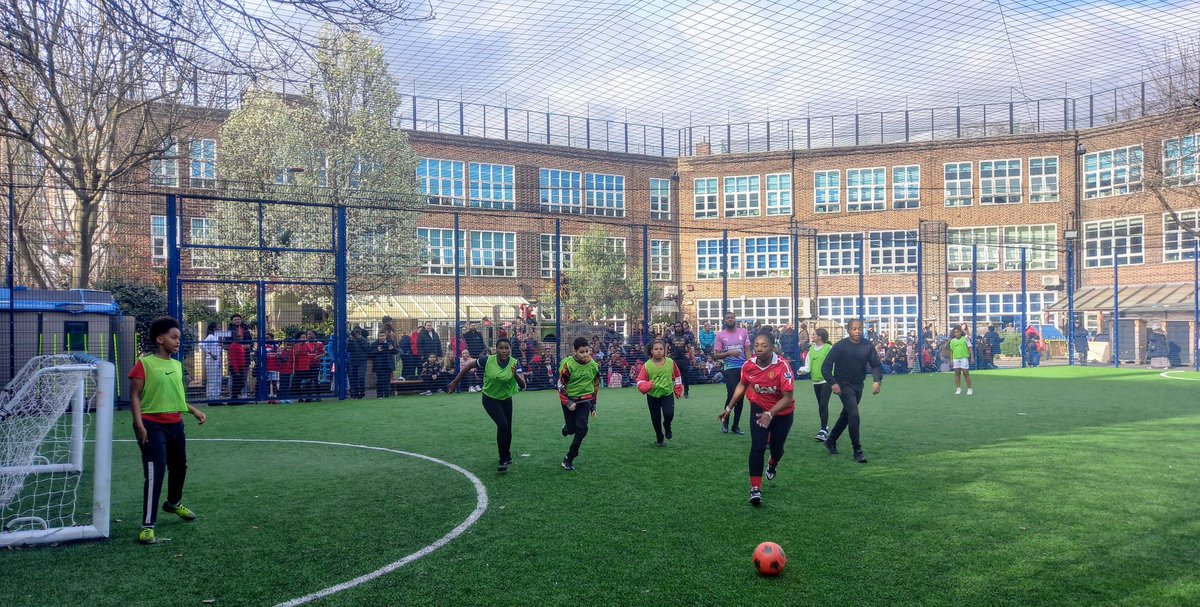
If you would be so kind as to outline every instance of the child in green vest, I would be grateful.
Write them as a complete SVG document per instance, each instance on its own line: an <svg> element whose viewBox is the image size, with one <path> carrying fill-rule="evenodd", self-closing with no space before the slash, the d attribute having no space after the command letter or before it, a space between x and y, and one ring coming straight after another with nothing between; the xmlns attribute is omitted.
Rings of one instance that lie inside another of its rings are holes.
<svg viewBox="0 0 1200 607"><path fill-rule="evenodd" d="M573 461L578 454L581 443L588 432L588 415L596 417L596 401L600 386L599 365L591 357L589 340L585 337L578 337L573 341L574 356L565 359L559 367L558 388L565 422L562 429L563 436L575 435L566 456L562 461L562 467L566 470L574 470Z"/></svg>
<svg viewBox="0 0 1200 607"><path fill-rule="evenodd" d="M972 382L969 374L969 370L973 362L973 354L969 343L969 339L960 328L956 327L951 330L951 337L948 343L951 354L951 367L955 373L956 395L962 394L961 382L965 378L968 396L973 395Z"/></svg>
<svg viewBox="0 0 1200 607"><path fill-rule="evenodd" d="M179 323L172 317L160 317L150 325L149 337L156 345L156 353L140 358L130 372L133 426L142 456L144 477L142 530L137 538L141 544L154 544L158 502L161 492L164 476L169 476L167 499L161 509L191 523L197 516L181 502L187 467L184 428L182 413L190 413L203 425L206 421L206 414L187 403L181 362L171 357L179 350L181 336Z"/></svg>
<svg viewBox="0 0 1200 607"><path fill-rule="evenodd" d="M828 342L829 338L827 330L819 327L815 332L816 339L811 343L805 365L800 369L800 373L810 373L817 402L821 426L819 431L814 438L822 443L828 436L828 405L831 395L831 386L822 374L822 364L832 348Z"/></svg>
<svg viewBox="0 0 1200 607"><path fill-rule="evenodd" d="M646 396L652 423L656 436L657 447L664 447L664 438L672 439L671 427L674 415L675 399L681 397L684 389L680 369L671 358L666 358L666 344L661 340L655 338L645 349L649 358L642 367L636 379L637 388Z"/></svg>
<svg viewBox="0 0 1200 607"><path fill-rule="evenodd" d="M497 425L497 446L499 454L498 472L505 472L512 463L511 450L513 409L512 398L518 391L526 388L526 383L515 357L511 357L511 343L506 337L499 337L495 343L495 356L485 354L463 366L458 374L447 387L447 393L453 393L464 376L473 369L483 367L482 401L484 409Z"/></svg>

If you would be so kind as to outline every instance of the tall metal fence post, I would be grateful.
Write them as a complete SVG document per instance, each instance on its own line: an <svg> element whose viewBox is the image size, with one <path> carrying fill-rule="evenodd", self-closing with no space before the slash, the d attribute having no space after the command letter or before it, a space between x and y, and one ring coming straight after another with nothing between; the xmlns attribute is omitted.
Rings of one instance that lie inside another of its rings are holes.
<svg viewBox="0 0 1200 607"><path fill-rule="evenodd" d="M648 341L650 319L649 312L649 276L650 272L649 263L649 251L648 224L643 224L642 231L643 297L643 318L641 330L641 340L643 347Z"/></svg>
<svg viewBox="0 0 1200 607"><path fill-rule="evenodd" d="M793 362L799 366L799 357L804 354L800 351L799 331L800 317L799 305L800 301L799 292L799 236L794 227L791 236L792 247L791 272L792 302L792 338L794 341L794 350L797 354L797 360Z"/></svg>
<svg viewBox="0 0 1200 607"><path fill-rule="evenodd" d="M167 226L166 224L167 242L168 315L180 320L182 308L179 275L181 268L179 235L177 227L179 223L178 197L171 193L166 199Z"/></svg>
<svg viewBox="0 0 1200 607"><path fill-rule="evenodd" d="M915 349L916 360L909 363L914 368L919 372L923 372L924 335L923 326L923 314L924 310L923 301L923 293L924 289L923 276L923 241L920 240L920 228L918 225L917 260L917 295Z"/></svg>
<svg viewBox="0 0 1200 607"><path fill-rule="evenodd" d="M858 293L856 303L856 317L866 323L866 315L864 291L865 289L865 271L866 261L864 255L864 236L860 233L855 235L858 260Z"/></svg>
<svg viewBox="0 0 1200 607"><path fill-rule="evenodd" d="M561 219L555 218L555 248L556 252L555 259L555 324L556 362L562 359L562 306L561 298L562 276L562 266L561 262L562 254L561 231Z"/></svg>
<svg viewBox="0 0 1200 607"><path fill-rule="evenodd" d="M978 370L979 354L976 350L976 340L978 325L978 288L977 284L978 270L978 244L972 244L972 269L971 286L972 308L972 319L970 344L973 355L974 364L972 368Z"/></svg>
<svg viewBox="0 0 1200 607"><path fill-rule="evenodd" d="M266 335L267 325L266 282L260 279L256 285L256 302L258 313L258 321L256 325L256 340L255 357L256 361L255 384L255 399L259 402L263 402L269 399L269 380L267 368ZM335 346L335 361L339 352ZM337 362L337 368L341 369L342 363ZM260 210L263 203L259 202Z"/></svg>
<svg viewBox="0 0 1200 607"><path fill-rule="evenodd" d="M1021 292L1020 297L1021 323L1019 330L1021 336L1019 344L1021 344L1020 351L1022 358L1021 367L1025 367L1027 363L1032 360L1032 356L1028 351L1029 342L1026 336L1029 327L1028 316L1028 298L1026 286L1026 277L1027 273L1026 264L1026 249L1022 247L1019 251Z"/></svg>
<svg viewBox="0 0 1200 607"><path fill-rule="evenodd" d="M722 250L721 263L722 285L722 302L721 306L722 314L722 322L725 315L729 310L728 283L728 275L729 263L728 265L729 250L728 229L722 230Z"/></svg>
<svg viewBox="0 0 1200 607"><path fill-rule="evenodd" d="M1114 245L1112 249L1113 279L1113 313L1111 321L1111 330L1113 349L1113 366L1118 368L1120 364L1119 355L1119 277L1118 248Z"/></svg>
<svg viewBox="0 0 1200 607"><path fill-rule="evenodd" d="M459 270L459 263L458 259L461 249L461 244L459 243L460 221L460 213L454 212L453 238L455 243L454 292L454 301L455 321L453 331L454 343L458 346L462 339L460 330L461 298L461 276ZM460 371L461 361L457 351L453 352L455 368L456 373Z"/></svg>
<svg viewBox="0 0 1200 607"><path fill-rule="evenodd" d="M1069 238L1067 242L1067 288L1068 310L1068 320L1066 324L1068 333L1067 337L1068 347L1069 365L1074 367L1076 358L1075 345L1074 328L1075 324L1074 301L1074 238Z"/></svg>
<svg viewBox="0 0 1200 607"><path fill-rule="evenodd" d="M348 300L348 261L347 212L346 206L340 205L336 207L337 223L335 263L335 326L334 331L335 363L334 378L336 389L336 395L339 400L345 400L347 396L348 378ZM263 324L260 321L260 331Z"/></svg>
<svg viewBox="0 0 1200 607"><path fill-rule="evenodd" d="M14 186L11 182L7 187L8 207L8 240L6 282L9 297L8 316L8 345L9 369L8 378L10 382L16 375L15 357L15 272L14 266L15 260L15 195Z"/></svg>
<svg viewBox="0 0 1200 607"><path fill-rule="evenodd" d="M1192 362L1193 362L1194 371L1200 372L1200 239L1194 241L1193 288L1193 329L1192 336L1193 342L1192 346L1193 350Z"/></svg>

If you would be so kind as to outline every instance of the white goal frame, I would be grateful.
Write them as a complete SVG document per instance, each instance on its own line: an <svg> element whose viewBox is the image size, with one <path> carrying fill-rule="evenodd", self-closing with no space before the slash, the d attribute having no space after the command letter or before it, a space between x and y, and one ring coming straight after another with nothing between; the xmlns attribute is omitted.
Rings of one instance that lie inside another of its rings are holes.
<svg viewBox="0 0 1200 607"><path fill-rule="evenodd" d="M63 415L70 416L70 438L69 461L65 463L35 463L24 466L0 467L0 476L5 474L29 476L56 473L82 473L85 468L85 449L89 400L85 392L87 376L95 376L95 389L91 403L94 407L93 490L89 524L51 527L37 516L17 518L0 523L0 547L57 543L107 538L110 534L112 441L115 382L114 364L89 355L75 354L42 356L31 359L10 383L0 404L0 414L5 404L19 402L35 389L40 376L57 373L85 374L85 381L80 383ZM22 526L39 526L43 528L7 531L15 523Z"/></svg>

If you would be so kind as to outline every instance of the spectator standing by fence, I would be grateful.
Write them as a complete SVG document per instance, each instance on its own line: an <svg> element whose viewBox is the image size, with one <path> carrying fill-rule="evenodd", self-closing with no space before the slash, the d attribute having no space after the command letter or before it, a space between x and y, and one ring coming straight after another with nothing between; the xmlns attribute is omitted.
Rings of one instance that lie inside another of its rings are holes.
<svg viewBox="0 0 1200 607"><path fill-rule="evenodd" d="M417 348L417 354L420 361L427 361L429 356L432 355L440 359L444 354L440 337L434 328L432 322L426 321L423 328L418 335Z"/></svg>
<svg viewBox="0 0 1200 607"><path fill-rule="evenodd" d="M1088 356L1088 352L1089 334L1086 328L1085 329L1080 321L1075 321L1072 333L1072 338L1076 355L1079 357L1079 363L1084 366L1087 366Z"/></svg>
<svg viewBox="0 0 1200 607"><path fill-rule="evenodd" d="M365 397L365 379L367 362L371 351L371 346L365 336L362 327L355 327L347 346L350 398L361 399Z"/></svg>
<svg viewBox="0 0 1200 607"><path fill-rule="evenodd" d="M716 334L711 323L706 323L700 330L698 336L699 345L702 351L707 354L712 352Z"/></svg>
<svg viewBox="0 0 1200 607"><path fill-rule="evenodd" d="M377 398L386 398L391 396L391 383L392 373L394 369L396 346L388 340L386 332L380 330L377 340L373 343L370 352L375 380Z"/></svg>
<svg viewBox="0 0 1200 607"><path fill-rule="evenodd" d="M200 344L200 349L204 355L204 364L206 399L211 402L219 399L221 394L223 377L222 358L223 351L220 343L220 339L216 334L220 325L216 322L209 322L207 326L207 334Z"/></svg>
<svg viewBox="0 0 1200 607"><path fill-rule="evenodd" d="M466 348L472 359L476 359L485 353L486 349L485 341L482 334L477 329L475 323L472 322L468 324L468 330L463 334L463 338Z"/></svg>

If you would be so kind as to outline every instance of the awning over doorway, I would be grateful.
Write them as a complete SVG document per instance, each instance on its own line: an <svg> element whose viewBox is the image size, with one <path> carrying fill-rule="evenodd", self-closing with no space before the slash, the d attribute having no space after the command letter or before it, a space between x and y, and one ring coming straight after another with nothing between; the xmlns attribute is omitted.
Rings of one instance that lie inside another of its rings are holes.
<svg viewBox="0 0 1200 607"><path fill-rule="evenodd" d="M397 320L406 319L426 320L431 319L455 319L454 296L444 295L382 295L360 296L348 296L348 320L352 323L357 322L373 322L387 316ZM499 306L502 318L515 315L520 306L530 304L524 298L517 296L461 296L459 300L459 317L463 320L478 320L485 316L492 318L495 314L495 306Z"/></svg>
<svg viewBox="0 0 1200 607"><path fill-rule="evenodd" d="M1120 285L1117 291L1120 310L1124 313L1157 313L1173 311L1189 311L1193 309L1195 298L1195 291L1192 283L1166 283L1150 285ZM1095 311L1111 311L1113 307L1113 287L1092 286L1079 289L1074 294L1074 308L1076 312ZM1066 312L1068 308L1068 299L1064 296L1047 309L1051 312Z"/></svg>

